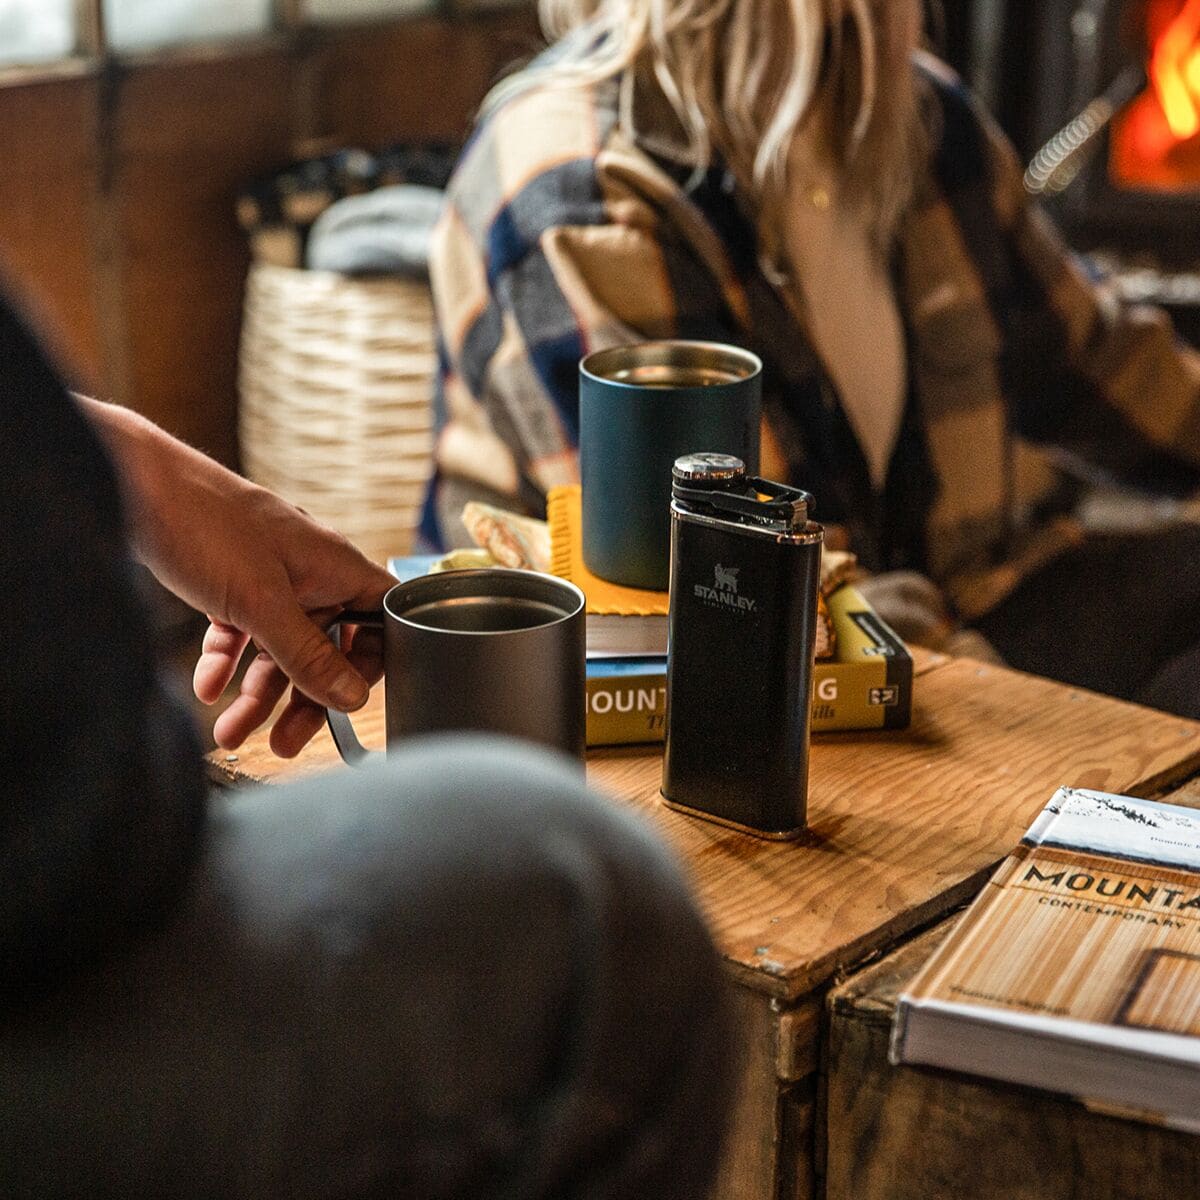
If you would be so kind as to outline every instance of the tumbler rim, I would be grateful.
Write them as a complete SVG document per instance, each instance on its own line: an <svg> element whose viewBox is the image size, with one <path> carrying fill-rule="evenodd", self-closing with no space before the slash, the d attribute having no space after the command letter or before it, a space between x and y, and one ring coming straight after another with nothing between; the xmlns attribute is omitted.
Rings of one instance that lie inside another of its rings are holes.
<svg viewBox="0 0 1200 1200"><path fill-rule="evenodd" d="M728 343L712 341L680 339L658 339L609 347L591 352L579 361L580 374L593 381L608 386L640 391L649 390L644 383L613 378L612 372L632 366L672 366L718 370L730 373L736 377L717 383L702 385L707 392L739 386L761 375L763 367L761 358L750 350ZM688 390L691 385L683 384L677 390Z"/></svg>

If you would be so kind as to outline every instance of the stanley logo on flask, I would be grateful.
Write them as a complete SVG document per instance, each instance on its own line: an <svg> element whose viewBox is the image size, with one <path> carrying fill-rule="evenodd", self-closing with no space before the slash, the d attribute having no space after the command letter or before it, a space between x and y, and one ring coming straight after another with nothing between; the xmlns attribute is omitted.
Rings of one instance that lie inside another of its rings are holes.
<svg viewBox="0 0 1200 1200"><path fill-rule="evenodd" d="M738 577L740 568L714 564L714 585L694 584L694 596L710 607L721 608L744 612L753 612L756 607L756 600L738 594Z"/></svg>

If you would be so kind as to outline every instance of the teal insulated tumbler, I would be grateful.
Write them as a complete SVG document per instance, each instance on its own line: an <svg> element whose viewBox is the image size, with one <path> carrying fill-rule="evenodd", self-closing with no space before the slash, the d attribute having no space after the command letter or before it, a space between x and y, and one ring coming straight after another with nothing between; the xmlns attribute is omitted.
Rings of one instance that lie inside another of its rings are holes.
<svg viewBox="0 0 1200 1200"><path fill-rule="evenodd" d="M596 576L621 585L663 591L669 582L672 468L676 458L702 451L728 454L743 460L750 475L758 470L761 409L761 360L749 351L724 343L668 340L620 346L594 352L580 362L580 422L579 447L582 490L582 548L585 565Z"/></svg>

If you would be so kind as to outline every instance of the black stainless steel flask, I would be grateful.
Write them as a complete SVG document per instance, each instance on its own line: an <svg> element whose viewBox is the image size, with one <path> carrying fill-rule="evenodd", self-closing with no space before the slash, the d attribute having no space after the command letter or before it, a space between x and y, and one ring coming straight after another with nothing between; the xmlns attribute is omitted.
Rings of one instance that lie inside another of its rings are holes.
<svg viewBox="0 0 1200 1200"><path fill-rule="evenodd" d="M814 503L809 493L746 475L743 462L726 454L696 454L677 459L673 471L667 722L662 794L670 806L768 838L793 838L805 828L813 666L823 528L808 518Z"/></svg>

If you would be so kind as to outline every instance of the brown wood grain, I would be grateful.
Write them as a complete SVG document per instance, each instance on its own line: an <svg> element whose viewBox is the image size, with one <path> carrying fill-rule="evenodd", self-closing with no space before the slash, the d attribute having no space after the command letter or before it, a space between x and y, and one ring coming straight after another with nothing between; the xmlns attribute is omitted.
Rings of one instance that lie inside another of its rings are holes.
<svg viewBox="0 0 1200 1200"><path fill-rule="evenodd" d="M104 389L108 381L98 310L92 228L98 160L96 140L98 85L93 75L0 87L0 141L5 147L7 167L0 175L0 266L6 290L14 296L77 388Z"/></svg>
<svg viewBox="0 0 1200 1200"><path fill-rule="evenodd" d="M483 94L503 74L544 46L532 6L451 22L441 18L419 18L391 27L347 32L327 45L320 57L321 108L326 131L343 139L351 136L370 146L387 144L406 132L419 131L424 137L457 141L466 137Z"/></svg>
<svg viewBox="0 0 1200 1200"><path fill-rule="evenodd" d="M818 1134L823 1141L826 1200L1036 1200L1129 1200L1200 1195L1200 1138L1094 1112L1069 1097L970 1078L946 1072L888 1065L887 1046L897 996L953 926L951 919L860 973L830 993L826 1104Z"/></svg>
<svg viewBox="0 0 1200 1200"><path fill-rule="evenodd" d="M118 147L114 185L119 219L116 243L122 256L129 397L141 411L186 440L229 464L235 461L236 369L241 296L248 260L246 243L234 220L234 197L250 180L286 162L292 131L290 107L291 64L279 50L221 60L140 67L130 72L119 90L114 129Z"/></svg>
<svg viewBox="0 0 1200 1200"><path fill-rule="evenodd" d="M729 1116L719 1174L706 1200L807 1200L812 1194L816 1121L815 1057L817 1053L822 1004L816 999L808 999L794 1008L783 1008L758 991L734 985L731 990L739 1079L735 1098ZM789 1080L780 1069L800 1063L811 1064L800 1082Z"/></svg>
<svg viewBox="0 0 1200 1200"><path fill-rule="evenodd" d="M808 836L795 844L767 843L666 809L659 798L661 763L659 754L629 753L591 757L588 776L595 785L642 811L683 860L720 948L740 980L779 998L794 999L969 898L1056 788L1064 784L1146 795L1190 774L1200 760L1200 725L1045 680L968 660L941 660L917 679L913 727L907 732L835 734L817 738L812 750ZM292 765L273 758L262 734L233 756L215 755L214 767L232 779L274 779L330 768L337 760L325 734ZM383 726L377 698L358 719L366 737L381 745Z"/></svg>
<svg viewBox="0 0 1200 1200"><path fill-rule="evenodd" d="M819 1107L816 1097L816 1080L809 1080L805 1084L788 1089L781 1097L780 1114L781 1137L780 1142L780 1159L776 1192L772 1200L811 1200L818 1195L816 1164L814 1157L814 1139L819 1128Z"/></svg>
<svg viewBox="0 0 1200 1200"><path fill-rule="evenodd" d="M765 995L736 985L731 990L739 1079L727 1126L721 1163L709 1200L765 1200L776 1195L780 1158L781 1117L780 1086L775 1070L777 1055L777 1016Z"/></svg>

